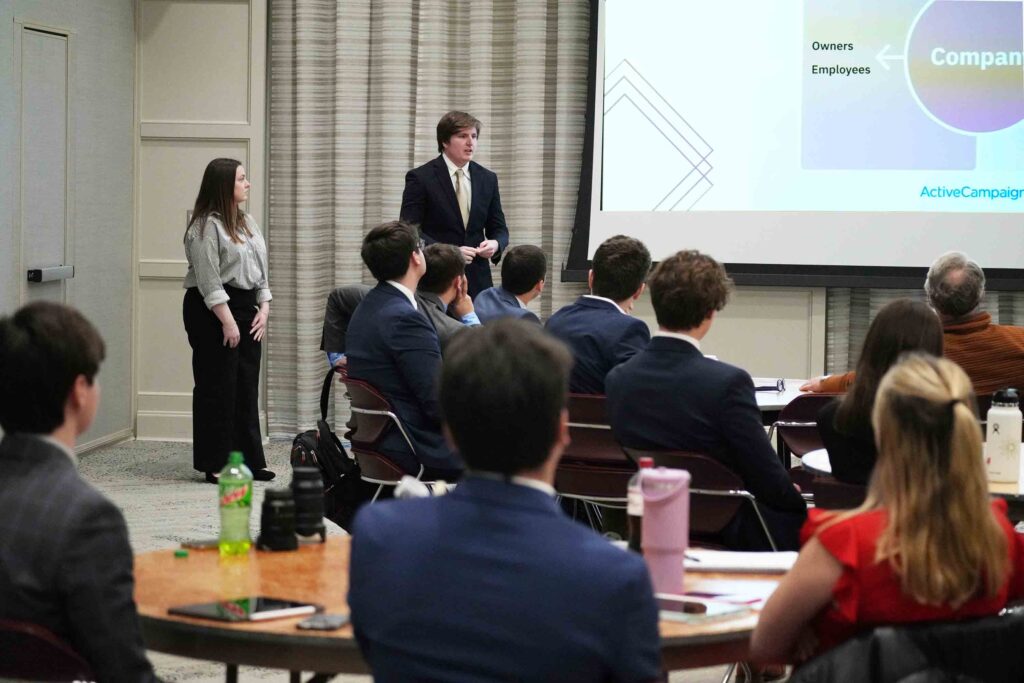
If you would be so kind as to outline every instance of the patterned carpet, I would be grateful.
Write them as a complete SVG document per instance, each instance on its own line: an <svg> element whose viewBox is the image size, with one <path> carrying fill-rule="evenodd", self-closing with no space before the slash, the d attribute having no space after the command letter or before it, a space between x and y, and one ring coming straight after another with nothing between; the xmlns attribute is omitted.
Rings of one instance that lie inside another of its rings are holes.
<svg viewBox="0 0 1024 683"><path fill-rule="evenodd" d="M132 547L135 553L178 546L182 540L216 537L218 526L216 488L204 482L202 475L191 468L191 445L187 443L143 441L129 441L89 453L81 457L80 470L83 476L118 504L126 515ZM168 681L189 681L199 683L212 683L224 680L224 665L149 652L159 678ZM269 486L286 486L291 478L289 460L290 442L272 441L266 447L268 467L279 475ZM676 682L709 683L720 681L724 672L722 667L674 673L669 680ZM288 680L288 672L250 667L240 667L240 680ZM254 482L254 512L259 510L268 483ZM367 676L340 676L332 680L341 683L370 683ZM345 531L327 521L329 535L344 535ZM258 524L258 512L252 518L254 537Z"/></svg>

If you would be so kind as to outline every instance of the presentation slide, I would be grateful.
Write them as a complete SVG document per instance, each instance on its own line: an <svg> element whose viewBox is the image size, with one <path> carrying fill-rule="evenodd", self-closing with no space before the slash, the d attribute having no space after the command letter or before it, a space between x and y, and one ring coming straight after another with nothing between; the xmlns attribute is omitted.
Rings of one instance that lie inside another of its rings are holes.
<svg viewBox="0 0 1024 683"><path fill-rule="evenodd" d="M599 20L594 173L589 254L605 237L622 232L644 239L657 259L682 248L700 248L729 263L871 266L927 266L940 252L960 248L991 268L1024 268L1024 227L1018 217L1024 201L1024 2L992 0L814 0L703 2L688 0L603 0Z"/></svg>

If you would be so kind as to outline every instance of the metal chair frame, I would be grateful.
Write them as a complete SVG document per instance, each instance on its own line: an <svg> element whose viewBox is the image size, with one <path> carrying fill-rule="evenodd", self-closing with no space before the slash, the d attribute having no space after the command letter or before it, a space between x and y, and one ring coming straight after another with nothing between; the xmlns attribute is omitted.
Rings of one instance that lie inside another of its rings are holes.
<svg viewBox="0 0 1024 683"><path fill-rule="evenodd" d="M685 460L690 459L698 459L695 464L704 461L708 462L712 470L721 470L739 482L741 481L738 475L723 464L704 454L682 451L624 448L625 454L636 462L640 456L649 455L655 458L656 464L663 464L658 462L663 457L677 459L681 462L666 462L666 466L687 469ZM736 498L748 501L752 506L762 529L772 550L777 551L778 547L771 533L754 495L745 489L733 488L712 489L691 486L690 491L691 496L705 496L723 498ZM693 503L691 498L691 521Z"/></svg>
<svg viewBox="0 0 1024 683"><path fill-rule="evenodd" d="M416 457L416 449L398 417L390 408L390 402L374 387L367 381L350 378L346 373L341 380L347 386L351 383L358 382L374 393L384 403L388 406L389 410L382 410L358 407L354 403L349 405L352 413L374 416L383 416L388 418L392 424L396 426L414 457ZM384 480L371 477L361 474L361 479L372 484L377 484L378 488L370 502L376 502L385 486L396 486L398 482L393 480ZM420 463L419 470L415 478L420 481L426 468ZM357 446L353 445L353 452L358 454ZM385 457L378 454L373 454L377 457ZM358 434L358 422L357 424L356 434Z"/></svg>

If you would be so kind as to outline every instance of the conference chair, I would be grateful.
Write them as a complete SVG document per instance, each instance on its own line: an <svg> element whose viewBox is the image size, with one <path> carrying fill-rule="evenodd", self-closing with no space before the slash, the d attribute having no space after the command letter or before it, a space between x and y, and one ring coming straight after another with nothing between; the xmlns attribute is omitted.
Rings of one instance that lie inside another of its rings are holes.
<svg viewBox="0 0 1024 683"><path fill-rule="evenodd" d="M380 392L366 381L351 378L346 373L339 376L350 398L350 405L355 421L355 432L350 436L351 449L360 467L362 480L379 486L370 502L376 502L385 486L395 487L406 473L388 457L378 450L380 440L391 425L401 434L411 453L416 457L416 450L404 427L388 401ZM421 463L415 479L420 480L425 469Z"/></svg>
<svg viewBox="0 0 1024 683"><path fill-rule="evenodd" d="M20 680L45 681L95 681L90 665L65 642L45 628L28 622L0 619L0 678Z"/></svg>
<svg viewBox="0 0 1024 683"><path fill-rule="evenodd" d="M1024 665L1024 648L1019 647L1024 637L1024 615L1008 614L968 621L942 622L900 627L881 627L847 642L799 667L789 680L793 683L813 683L829 681L861 681L867 683L895 683L903 681L984 681L988 683L1007 683L1020 681Z"/></svg>
<svg viewBox="0 0 1024 683"><path fill-rule="evenodd" d="M802 456L808 452L824 447L816 422L818 411L840 394L820 393L806 393L798 396L781 409L777 420L769 427L768 437L770 442L777 429L779 440L778 449L780 457L792 480L804 490L808 489L812 478L801 466L792 467L789 455Z"/></svg>
<svg viewBox="0 0 1024 683"><path fill-rule="evenodd" d="M667 451L625 448L627 456L638 463L640 457L652 457L656 466L687 470L691 474L690 491L690 544L701 546L721 547L720 539L723 531L745 504L751 506L772 550L777 552L778 548L754 496L744 488L743 481L737 474L721 463L705 455L681 451Z"/></svg>
<svg viewBox="0 0 1024 683"><path fill-rule="evenodd" d="M811 482L810 487L813 494L815 507L824 509L839 510L853 509L860 506L866 498L867 486L843 482L832 477L816 476Z"/></svg>
<svg viewBox="0 0 1024 683"><path fill-rule="evenodd" d="M561 497L581 502L589 524L594 528L600 528L603 520L602 508L625 509L626 490L629 479L636 470L635 464L627 458L622 448L614 438L608 421L605 395L570 394L568 400L570 443L564 452L556 472L555 488Z"/></svg>

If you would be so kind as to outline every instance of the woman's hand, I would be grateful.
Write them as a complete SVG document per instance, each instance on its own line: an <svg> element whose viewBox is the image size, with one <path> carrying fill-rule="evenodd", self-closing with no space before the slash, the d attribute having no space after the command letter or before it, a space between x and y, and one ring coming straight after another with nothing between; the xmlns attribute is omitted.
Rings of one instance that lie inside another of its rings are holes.
<svg viewBox="0 0 1024 683"><path fill-rule="evenodd" d="M223 345L233 349L238 346L240 339L240 332L238 327L234 320L230 320L229 322L222 324L223 335Z"/></svg>
<svg viewBox="0 0 1024 683"><path fill-rule="evenodd" d="M260 342L265 335L267 320L269 316L269 303L265 302L259 306L257 314L254 318L250 331L251 335L255 341Z"/></svg>

